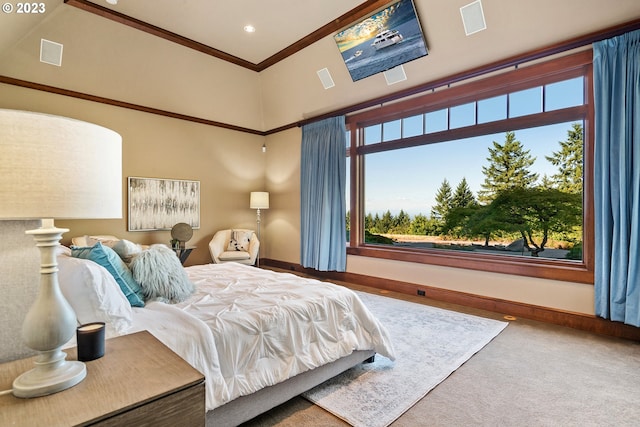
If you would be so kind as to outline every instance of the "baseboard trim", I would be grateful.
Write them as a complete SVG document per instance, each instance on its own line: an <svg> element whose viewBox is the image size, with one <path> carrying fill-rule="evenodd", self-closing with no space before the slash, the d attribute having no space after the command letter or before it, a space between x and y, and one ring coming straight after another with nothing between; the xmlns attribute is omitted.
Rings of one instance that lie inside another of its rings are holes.
<svg viewBox="0 0 640 427"><path fill-rule="evenodd" d="M325 279L348 282L377 289L393 291L414 296L420 291L424 291L425 297L438 301L455 304L478 309L569 327L594 333L604 335L636 341L640 341L640 329L629 325L600 318L596 316L528 304L449 290L406 282L347 272L325 272L303 267L298 264L271 259L260 259L263 265L306 274Z"/></svg>

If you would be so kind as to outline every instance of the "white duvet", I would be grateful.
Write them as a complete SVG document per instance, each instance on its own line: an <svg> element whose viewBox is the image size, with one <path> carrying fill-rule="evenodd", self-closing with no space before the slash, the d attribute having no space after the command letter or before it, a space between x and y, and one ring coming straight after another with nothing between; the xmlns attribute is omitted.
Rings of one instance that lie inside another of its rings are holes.
<svg viewBox="0 0 640 427"><path fill-rule="evenodd" d="M196 265L185 268L190 278L196 285L197 292L185 302L174 305L151 301L145 308L135 308L133 331L146 329L206 376L206 408L210 410L238 397L283 381L295 375L341 358L356 350L372 350L393 360L393 348L387 331L351 290L343 287L286 273L278 273L236 263Z"/></svg>

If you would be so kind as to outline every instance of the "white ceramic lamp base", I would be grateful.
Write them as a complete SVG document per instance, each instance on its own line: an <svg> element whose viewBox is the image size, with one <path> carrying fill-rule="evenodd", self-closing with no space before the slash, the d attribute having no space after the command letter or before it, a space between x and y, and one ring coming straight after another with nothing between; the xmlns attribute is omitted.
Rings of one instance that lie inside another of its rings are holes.
<svg viewBox="0 0 640 427"><path fill-rule="evenodd" d="M42 352L35 362L35 368L22 374L13 381L13 395L22 398L29 398L42 396L55 393L71 387L82 381L86 376L86 367L84 363L76 361L65 361L66 354L58 349L51 352ZM56 351L60 354L46 354L49 353L55 353Z"/></svg>
<svg viewBox="0 0 640 427"><path fill-rule="evenodd" d="M60 291L57 275L58 270L55 251L62 234L69 230L56 228L51 220L44 220L41 228L25 232L33 236L41 253L40 282L39 294L25 317L22 333L26 346L40 352L34 361L35 367L16 378L13 383L13 394L17 397L28 398L52 394L69 388L81 382L86 376L86 368L84 363L77 361L65 361L66 355L60 348L73 337L77 323L75 313Z"/></svg>

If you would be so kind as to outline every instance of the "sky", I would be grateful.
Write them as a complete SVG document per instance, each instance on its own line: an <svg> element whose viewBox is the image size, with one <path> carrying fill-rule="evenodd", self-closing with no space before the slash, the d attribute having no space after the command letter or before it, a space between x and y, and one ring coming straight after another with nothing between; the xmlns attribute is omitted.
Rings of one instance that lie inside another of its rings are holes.
<svg viewBox="0 0 640 427"><path fill-rule="evenodd" d="M476 197L484 181L483 166L488 166L489 147L493 146L492 141L504 144L505 133L496 134L405 149L388 151L365 155L365 213L381 214L389 210L396 215L401 209L413 216L419 213L429 216L438 190L446 177L453 191L464 177ZM552 175L558 171L545 157L560 149L559 142L566 140L574 122L569 122L535 128L515 130L515 136L536 160L530 170L539 174L539 178ZM582 104L582 78L547 86L545 91L544 110L548 111ZM542 88L509 94L509 118L539 112L542 108ZM478 123L505 119L507 106L506 96L478 102ZM450 128L473 125L475 121L475 105L468 105L450 109ZM397 138L400 133L398 122L385 126L385 132L378 126L365 130L365 143L374 143ZM427 115L426 120L427 133L446 129L446 111ZM404 136L422 133L422 119L405 120ZM349 194L347 190L347 207Z"/></svg>

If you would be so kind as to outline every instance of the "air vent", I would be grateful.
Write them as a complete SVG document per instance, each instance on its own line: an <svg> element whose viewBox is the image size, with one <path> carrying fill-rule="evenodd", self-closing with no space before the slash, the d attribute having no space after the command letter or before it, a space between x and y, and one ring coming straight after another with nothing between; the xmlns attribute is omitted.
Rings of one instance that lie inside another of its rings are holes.
<svg viewBox="0 0 640 427"><path fill-rule="evenodd" d="M49 64L57 66L61 66L62 61L63 45L61 44L44 39L41 39L40 61Z"/></svg>
<svg viewBox="0 0 640 427"><path fill-rule="evenodd" d="M329 71L326 67L322 69L317 71L317 74L325 90L333 87L336 85L335 84Z"/></svg>
<svg viewBox="0 0 640 427"><path fill-rule="evenodd" d="M399 82L407 80L407 77L404 70L403 65L398 66L384 72L385 80L386 78L387 85L391 85Z"/></svg>
<svg viewBox="0 0 640 427"><path fill-rule="evenodd" d="M460 8L460 10L466 35L468 36L475 33L486 29L486 25L482 5L480 0L477 0L469 4Z"/></svg>

